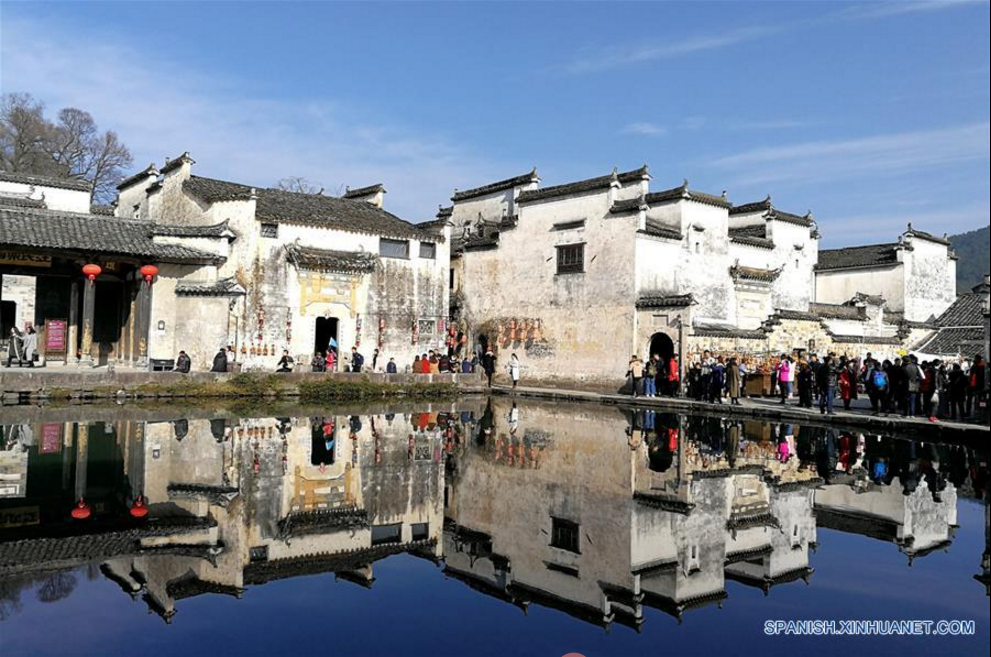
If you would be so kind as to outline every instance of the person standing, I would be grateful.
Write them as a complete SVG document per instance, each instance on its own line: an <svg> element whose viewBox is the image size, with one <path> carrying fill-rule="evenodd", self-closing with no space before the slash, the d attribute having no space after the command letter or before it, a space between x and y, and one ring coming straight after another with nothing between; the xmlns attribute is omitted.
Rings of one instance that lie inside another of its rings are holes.
<svg viewBox="0 0 991 657"><path fill-rule="evenodd" d="M496 357L491 348L488 348L482 359L482 367L487 379L489 389L493 387L493 380L496 369Z"/></svg>
<svg viewBox="0 0 991 657"><path fill-rule="evenodd" d="M668 395L672 397L676 397L680 396L680 384L681 378L680 365L678 359L672 355L669 361L666 374L667 378Z"/></svg>
<svg viewBox="0 0 991 657"><path fill-rule="evenodd" d="M727 366L726 373L726 386L731 405L740 406L740 399L742 388L742 379L740 367L736 358L731 358Z"/></svg>
<svg viewBox="0 0 991 657"><path fill-rule="evenodd" d="M221 348L214 358L213 365L211 371L213 373L228 373L228 358L226 349Z"/></svg>
<svg viewBox="0 0 991 657"><path fill-rule="evenodd" d="M703 358L700 364L701 366L699 380L698 384L700 389L699 401L711 401L712 374L716 363L710 351L706 350L704 353Z"/></svg>
<svg viewBox="0 0 991 657"><path fill-rule="evenodd" d="M778 381L781 398L781 405L786 405L792 391L793 373L793 364L790 358L786 355L782 354L780 362L777 368Z"/></svg>
<svg viewBox="0 0 991 657"><path fill-rule="evenodd" d="M969 383L967 397L967 416L971 418L975 417L980 411L980 407L986 388L986 362L983 356L977 355L974 361L969 374Z"/></svg>
<svg viewBox="0 0 991 657"><path fill-rule="evenodd" d="M336 353L333 349L327 352L326 361L326 371L332 373L336 372Z"/></svg>
<svg viewBox="0 0 991 657"><path fill-rule="evenodd" d="M511 355L509 366L509 372L512 383L512 390L516 390L521 379L521 363L516 353Z"/></svg>
<svg viewBox="0 0 991 657"><path fill-rule="evenodd" d="M316 353L313 358L312 363L312 371L315 373L322 373L326 372L326 360L321 353Z"/></svg>
<svg viewBox="0 0 991 657"><path fill-rule="evenodd" d="M7 351L7 368L11 368L15 359L20 367L22 365L23 357L23 335L17 327L12 327L10 333Z"/></svg>
<svg viewBox="0 0 991 657"><path fill-rule="evenodd" d="M958 420L962 421L966 419L966 399L969 386L969 381L960 364L955 363L949 377L951 417L954 421Z"/></svg>
<svg viewBox="0 0 991 657"><path fill-rule="evenodd" d="M378 367L380 356L380 349L375 349L373 353L372 370L373 373L378 371Z"/></svg>
<svg viewBox="0 0 991 657"><path fill-rule="evenodd" d="M822 394L820 400L820 411L822 415L835 415L834 405L838 383L839 371L838 367L834 362L835 357L831 354L825 358L820 368L818 378Z"/></svg>
<svg viewBox="0 0 991 657"><path fill-rule="evenodd" d="M726 368L722 357L720 355L712 369L710 385L710 403L723 404L723 393L726 383Z"/></svg>
<svg viewBox="0 0 991 657"><path fill-rule="evenodd" d="M650 358L645 370L644 387L644 396L648 398L653 398L657 396L657 381L659 374L659 357L655 355Z"/></svg>
<svg viewBox="0 0 991 657"><path fill-rule="evenodd" d="M228 345L226 349L227 353L228 361L228 372L234 372L236 369L236 365L237 353L232 345Z"/></svg>
<svg viewBox="0 0 991 657"><path fill-rule="evenodd" d="M365 359L363 355L359 353L357 347L352 347L352 353L351 364L353 373L361 373L363 369L365 363Z"/></svg>
<svg viewBox="0 0 991 657"><path fill-rule="evenodd" d="M632 396L635 398L639 397L640 393L640 388L643 377L644 367L642 362L637 355L633 355L629 364L628 376L632 383Z"/></svg>
<svg viewBox="0 0 991 657"><path fill-rule="evenodd" d="M916 414L918 397L920 393L923 376L922 370L919 366L917 357L913 355L908 357L907 364L904 369L906 393L904 416L910 418L915 418Z"/></svg>
<svg viewBox="0 0 991 657"><path fill-rule="evenodd" d="M809 364L803 361L799 366L797 377L797 384L799 396L799 404L801 408L811 409L813 404L814 374Z"/></svg>
<svg viewBox="0 0 991 657"><path fill-rule="evenodd" d="M938 373L939 361L932 361L934 362L924 363L922 368L924 377L921 388L921 392L924 417L928 418L932 421L937 420L937 412L936 403L934 403L938 390Z"/></svg>
<svg viewBox="0 0 991 657"><path fill-rule="evenodd" d="M34 368L34 362L36 357L38 340L37 332L33 326L29 325L26 329L23 340L23 349L24 359L28 368Z"/></svg>
<svg viewBox="0 0 991 657"><path fill-rule="evenodd" d="M845 359L841 359L840 364L840 370L838 376L839 392L844 404L844 410L850 411L853 397L853 391L857 384L856 379L853 375L849 363Z"/></svg>
<svg viewBox="0 0 991 657"><path fill-rule="evenodd" d="M390 358L386 368L386 373L391 375L398 374L398 367L396 363L394 358Z"/></svg>
<svg viewBox="0 0 991 657"><path fill-rule="evenodd" d="M290 373L293 371L295 364L294 360L290 355L288 350L284 350L282 356L277 365L276 373Z"/></svg>
<svg viewBox="0 0 991 657"><path fill-rule="evenodd" d="M879 416L882 410L886 410L885 396L887 395L888 385L888 374L874 361L869 361L868 368L865 374L865 386L871 402L873 416Z"/></svg>

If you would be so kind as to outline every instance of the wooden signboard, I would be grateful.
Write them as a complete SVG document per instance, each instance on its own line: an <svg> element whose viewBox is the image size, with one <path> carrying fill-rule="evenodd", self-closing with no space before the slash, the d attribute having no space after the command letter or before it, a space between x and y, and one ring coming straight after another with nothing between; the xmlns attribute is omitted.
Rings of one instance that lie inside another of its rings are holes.
<svg viewBox="0 0 991 657"><path fill-rule="evenodd" d="M42 424L40 454L56 454L61 451L63 436L63 425L59 423Z"/></svg>
<svg viewBox="0 0 991 657"><path fill-rule="evenodd" d="M44 351L46 360L53 360L53 356L61 356L66 363L68 359L68 321L60 319L56 320L48 319L45 324L45 334Z"/></svg>

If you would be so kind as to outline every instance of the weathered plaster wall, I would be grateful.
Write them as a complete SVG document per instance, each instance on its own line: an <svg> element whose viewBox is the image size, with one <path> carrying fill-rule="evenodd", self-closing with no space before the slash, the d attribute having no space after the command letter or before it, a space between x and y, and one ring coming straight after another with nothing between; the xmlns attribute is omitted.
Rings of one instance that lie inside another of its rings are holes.
<svg viewBox="0 0 991 657"><path fill-rule="evenodd" d="M893 312L905 312L905 265L900 264L891 267L854 270L845 270L816 272L816 302L820 303L841 304L846 303L859 293L881 296L887 301L887 309Z"/></svg>
<svg viewBox="0 0 991 657"><path fill-rule="evenodd" d="M926 321L940 316L957 300L956 261L950 257L949 248L945 245L914 237L910 242L913 250L906 252L905 271L905 306L904 311L907 319L911 321Z"/></svg>

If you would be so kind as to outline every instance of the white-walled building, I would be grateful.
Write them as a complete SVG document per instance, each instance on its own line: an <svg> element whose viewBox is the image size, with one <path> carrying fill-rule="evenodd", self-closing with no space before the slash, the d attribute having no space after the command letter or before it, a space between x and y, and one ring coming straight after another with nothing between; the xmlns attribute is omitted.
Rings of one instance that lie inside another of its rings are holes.
<svg viewBox="0 0 991 657"><path fill-rule="evenodd" d="M380 368L393 356L403 369L418 354L443 345L448 311L449 235L445 225L428 232L383 210L384 189L381 185L350 191L342 198L265 189L192 175L192 159L186 153L157 170L153 166L121 183L118 216L170 227L156 231L156 240L194 245L226 258L216 272L204 272L201 280L187 280L173 290L180 303L165 293L156 304L156 317L163 318L152 330L152 356L166 358L183 348L203 363L223 344L234 344L245 367L270 368L284 348L304 364L315 352L326 352L333 343L346 355L356 345L371 365L371 353L379 348L384 356ZM201 323L187 307L218 298L228 301L228 309L205 312Z"/></svg>

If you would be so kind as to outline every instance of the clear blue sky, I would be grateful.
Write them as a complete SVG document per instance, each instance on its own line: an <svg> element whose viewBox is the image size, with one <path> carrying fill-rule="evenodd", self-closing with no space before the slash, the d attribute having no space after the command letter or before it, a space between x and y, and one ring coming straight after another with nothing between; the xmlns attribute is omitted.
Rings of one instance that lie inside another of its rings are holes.
<svg viewBox="0 0 991 657"><path fill-rule="evenodd" d="M990 189L989 1L913 2L376 3L90 2L54 3L1 1L0 6L0 89L29 91L55 109L71 104L91 111L102 126L117 130L134 151L136 167L190 150L198 173L263 186L289 175L302 175L329 188L385 182L388 208L413 222L429 219L454 191L538 168L547 185L650 164L658 191L690 180L693 187L745 203L771 194L777 206L795 212L815 211L829 247L894 238L908 221L936 233L956 233L988 225Z"/></svg>

